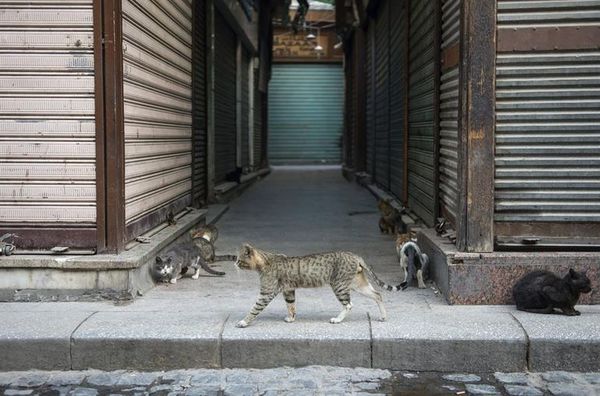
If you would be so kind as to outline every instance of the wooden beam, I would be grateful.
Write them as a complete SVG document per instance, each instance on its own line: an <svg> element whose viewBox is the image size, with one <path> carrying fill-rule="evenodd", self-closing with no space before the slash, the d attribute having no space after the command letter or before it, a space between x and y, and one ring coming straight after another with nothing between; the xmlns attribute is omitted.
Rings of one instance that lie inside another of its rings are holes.
<svg viewBox="0 0 600 396"><path fill-rule="evenodd" d="M457 245L460 250L471 252L492 252L494 244L493 222L494 206L494 142L495 120L495 70L496 48L496 1L464 0L461 19L459 111L459 186L460 190L458 222Z"/></svg>

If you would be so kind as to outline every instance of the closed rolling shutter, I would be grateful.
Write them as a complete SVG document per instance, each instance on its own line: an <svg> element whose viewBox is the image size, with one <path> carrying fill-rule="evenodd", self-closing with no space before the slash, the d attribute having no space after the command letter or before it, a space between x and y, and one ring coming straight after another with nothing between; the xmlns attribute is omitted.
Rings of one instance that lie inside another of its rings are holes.
<svg viewBox="0 0 600 396"><path fill-rule="evenodd" d="M96 215L95 131L93 21L92 0L66 4L61 1L31 2L1 2L0 7L0 174L0 220L2 232L9 229L18 233L22 237L17 240L20 248L49 248L57 245L76 247L94 247L96 243L95 235ZM39 227L30 234L19 231L32 226ZM66 231L61 233L43 230L49 228L61 228ZM83 228L88 229L87 237L79 238Z"/></svg>
<svg viewBox="0 0 600 396"><path fill-rule="evenodd" d="M259 69L255 67L254 72L254 131L253 136L254 162L255 168L261 167L263 163L262 152L263 111L262 110L263 98L264 94L259 89Z"/></svg>
<svg viewBox="0 0 600 396"><path fill-rule="evenodd" d="M354 163L353 154L354 148L353 144L354 142L353 138L355 111L353 106L354 102L354 88L353 57L352 44L350 44L350 49L347 50L345 54L345 61L344 66L345 70L345 114L344 155L344 164L350 168L354 168Z"/></svg>
<svg viewBox="0 0 600 396"><path fill-rule="evenodd" d="M187 1L174 3L127 0L123 2L125 149L125 204L126 223L129 224L157 210L178 201L180 207L188 205L191 196L192 126L191 100L192 92L192 62L191 7ZM149 223L142 228L148 228L154 225ZM165 219L154 219L153 223L159 222Z"/></svg>
<svg viewBox="0 0 600 396"><path fill-rule="evenodd" d="M376 132L375 145L375 159L376 157L375 182L389 190L390 171L389 166L390 135L389 126L390 112L389 65L389 1L383 1L379 7L375 25L375 58L374 67L375 89L375 128Z"/></svg>
<svg viewBox="0 0 600 396"><path fill-rule="evenodd" d="M534 237L550 244L599 244L600 226L600 53L597 47L600 7L597 1L574 0L570 1L524 2L498 1L498 50L496 64L495 225L495 232L499 243L520 243L524 238ZM561 37L570 36L570 40L558 40L548 43L547 37L557 30L561 32ZM518 47L520 35L528 36L527 47ZM592 33L587 37L580 35L591 29Z"/></svg>
<svg viewBox="0 0 600 396"><path fill-rule="evenodd" d="M452 65L442 65L440 92L440 119L439 186L440 211L443 216L452 222L456 227L456 218L458 203L458 142L459 68L458 57L456 57L456 63ZM460 31L461 0L444 0L442 7L442 52L458 54ZM441 56L445 59L452 59L452 56Z"/></svg>
<svg viewBox="0 0 600 396"><path fill-rule="evenodd" d="M434 162L435 110L435 87L434 42L435 22L434 7L437 2L425 1L410 1L409 43L409 95L408 104L409 108L408 177L408 205L428 226L432 226L434 222L435 195L434 182L435 175Z"/></svg>
<svg viewBox="0 0 600 396"><path fill-rule="evenodd" d="M242 88L242 96L241 100L242 112L242 142L241 146L242 160L241 166L246 168L249 164L249 113L250 109L249 96L250 93L249 88L249 74L250 54L244 47L242 50L242 68L241 66L242 76L241 80Z"/></svg>
<svg viewBox="0 0 600 396"><path fill-rule="evenodd" d="M194 7L193 44L193 138L192 195L193 204L197 206L202 206L206 201L207 188L206 183L207 179L206 168L206 145L207 141L206 116L206 26L206 6L204 2L197 1L193 3Z"/></svg>
<svg viewBox="0 0 600 396"><path fill-rule="evenodd" d="M374 111L375 107L374 102L375 98L373 86L374 80L374 63L373 56L375 31L374 22L375 21L371 20L367 31L366 50L366 171L374 177L375 163L375 118Z"/></svg>
<svg viewBox="0 0 600 396"><path fill-rule="evenodd" d="M215 180L217 184L225 181L226 174L236 169L236 57L237 37L224 18L219 12L215 11L215 69L216 73L215 84Z"/></svg>
<svg viewBox="0 0 600 396"><path fill-rule="evenodd" d="M344 79L342 66L338 64L274 64L269 88L269 162L275 164L324 163L341 164L341 139L343 124Z"/></svg>
<svg viewBox="0 0 600 396"><path fill-rule="evenodd" d="M396 22L390 24L390 65L390 161L390 190L397 197L403 200L404 192L405 139L406 103L405 97L406 93L406 81L407 27L405 21L407 21L407 2L391 1L389 13L390 19Z"/></svg>

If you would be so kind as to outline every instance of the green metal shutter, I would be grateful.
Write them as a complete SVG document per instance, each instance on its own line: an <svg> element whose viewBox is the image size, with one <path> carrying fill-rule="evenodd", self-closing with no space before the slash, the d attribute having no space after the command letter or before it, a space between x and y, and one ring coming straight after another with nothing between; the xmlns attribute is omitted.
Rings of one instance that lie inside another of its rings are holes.
<svg viewBox="0 0 600 396"><path fill-rule="evenodd" d="M406 114L405 107L406 103L405 99L406 77L407 31L406 21L407 6L406 2L391 1L389 13L391 20L395 21L390 26L390 141L390 189L393 194L402 199L404 192L404 177L405 153L404 146L405 122Z"/></svg>
<svg viewBox="0 0 600 396"><path fill-rule="evenodd" d="M434 180L435 176L434 163L435 97L434 36L434 7L438 2L426 1L411 1L410 6L409 45L409 96L408 103L409 107L408 178L408 205L429 227L434 224L434 210L435 206L434 195Z"/></svg>
<svg viewBox="0 0 600 396"><path fill-rule="evenodd" d="M249 112L250 111L249 104L249 74L250 54L246 48L242 48L242 67L241 67L242 101L241 105L242 109L242 145L241 149L242 157L242 167L245 167L249 165Z"/></svg>
<svg viewBox="0 0 600 396"><path fill-rule="evenodd" d="M254 164L256 169L262 166L262 140L263 118L263 112L262 107L264 94L259 89L259 70L257 67L254 71L254 131L253 135L254 149Z"/></svg>
<svg viewBox="0 0 600 396"><path fill-rule="evenodd" d="M505 44L497 53L496 66L495 193L495 232L500 244L520 244L523 239L533 237L540 240L539 244L559 245L568 244L598 244L600 235L600 67L600 54L597 49L579 40L571 40L572 48L539 48L514 51ZM598 23L598 2L575 0L559 2L530 2L526 8L518 2L498 1L497 23L499 35L507 31L525 34L531 29L584 29Z"/></svg>
<svg viewBox="0 0 600 396"><path fill-rule="evenodd" d="M374 33L375 29L373 20L371 20L367 31L366 50L366 135L366 171L374 177L375 155L375 134L374 97L374 91L373 86L374 78L373 71L374 69L373 65Z"/></svg>
<svg viewBox="0 0 600 396"><path fill-rule="evenodd" d="M375 25L375 57L376 61L374 65L375 91L375 121L376 137L375 141L376 159L375 181L380 185L388 189L390 176L389 161L390 150L389 129L390 108L389 98L390 94L389 83L389 1L384 1L379 7Z"/></svg>
<svg viewBox="0 0 600 396"><path fill-rule="evenodd" d="M440 214L448 219L456 226L456 219L458 208L458 117L459 95L459 64L441 71L440 102L440 138L439 169L439 188ZM459 44L460 34L460 24L461 0L444 0L442 7L442 51L452 48Z"/></svg>
<svg viewBox="0 0 600 396"><path fill-rule="evenodd" d="M341 163L341 139L343 124L344 79L342 66L338 64L273 64L272 78L269 87L269 159L271 164L330 163L337 164Z"/></svg>
<svg viewBox="0 0 600 396"><path fill-rule="evenodd" d="M216 73L215 80L215 183L225 182L225 175L235 169L236 165L236 59L237 37L220 13L215 11L215 69Z"/></svg>
<svg viewBox="0 0 600 396"><path fill-rule="evenodd" d="M206 36L206 6L204 2L194 2L193 17L193 32L192 65L193 71L192 94L193 119L192 152L193 156L192 177L192 203L197 206L203 206L206 200L206 141Z"/></svg>

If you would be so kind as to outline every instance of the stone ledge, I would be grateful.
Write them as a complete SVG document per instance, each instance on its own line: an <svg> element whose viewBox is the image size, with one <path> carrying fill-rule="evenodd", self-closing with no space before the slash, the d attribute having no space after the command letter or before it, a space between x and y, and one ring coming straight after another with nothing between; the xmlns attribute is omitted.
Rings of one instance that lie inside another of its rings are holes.
<svg viewBox="0 0 600 396"><path fill-rule="evenodd" d="M439 237L433 229L424 229L417 236L423 250L429 255L431 260L430 275L450 304L479 304L483 305L512 304L512 287L517 280L532 270L548 270L561 275L566 273L570 267L580 270L585 270L592 283L592 293L582 295L579 304L600 304L600 252L510 252L472 253L458 252L455 246L446 239Z"/></svg>

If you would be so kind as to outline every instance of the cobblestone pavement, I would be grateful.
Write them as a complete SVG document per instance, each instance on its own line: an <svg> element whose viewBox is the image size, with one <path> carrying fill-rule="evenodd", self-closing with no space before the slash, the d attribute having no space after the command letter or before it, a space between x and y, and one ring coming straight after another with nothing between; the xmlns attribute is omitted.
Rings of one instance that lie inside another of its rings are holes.
<svg viewBox="0 0 600 396"><path fill-rule="evenodd" d="M248 369L192 370L182 370L152 373L124 371L107 372L97 371L78 371L58 372L36 371L0 373L0 393L9 396L27 395L60 396L130 395L135 396L151 395L168 396L191 395L195 396L206 395L370 395L396 394L401 395L508 395L512 396L565 395L579 396L600 395L600 373L569 373L565 372L476 374L468 373L449 374L426 372L395 372L373 369L312 366L301 368L281 368L261 370Z"/></svg>

